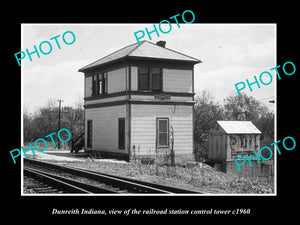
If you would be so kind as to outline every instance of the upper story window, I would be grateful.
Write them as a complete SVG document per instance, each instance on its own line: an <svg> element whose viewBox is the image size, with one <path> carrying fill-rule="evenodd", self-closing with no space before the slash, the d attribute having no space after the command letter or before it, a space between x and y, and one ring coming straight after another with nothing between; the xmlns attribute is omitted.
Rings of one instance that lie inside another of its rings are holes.
<svg viewBox="0 0 300 225"><path fill-rule="evenodd" d="M101 74L93 75L92 90L92 95L96 95L107 94L108 82L108 77L107 73L103 73Z"/></svg>
<svg viewBox="0 0 300 225"><path fill-rule="evenodd" d="M138 70L138 88L139 90L158 91L162 91L162 70L161 68L149 67L139 67Z"/></svg>

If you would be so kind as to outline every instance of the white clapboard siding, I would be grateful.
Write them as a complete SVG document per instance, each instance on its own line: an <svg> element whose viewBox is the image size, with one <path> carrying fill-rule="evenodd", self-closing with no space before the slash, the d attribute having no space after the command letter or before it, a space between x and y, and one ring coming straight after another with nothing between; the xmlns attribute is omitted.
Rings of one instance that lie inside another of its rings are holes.
<svg viewBox="0 0 300 225"><path fill-rule="evenodd" d="M138 95L132 94L131 97L132 100L151 100L160 101L157 99L155 99L155 95L140 95L140 94ZM170 96L170 101L193 101L193 98L189 96Z"/></svg>
<svg viewBox="0 0 300 225"><path fill-rule="evenodd" d="M174 135L175 139L174 142L174 146L175 154L192 154L193 150L193 133L192 114L193 106L177 106L175 113L172 113L171 108L173 111L174 107L173 106L163 105L132 105L131 124L131 148L134 144L137 152L138 146L140 149L140 154L155 154L156 138L156 119L159 117L164 117L169 118L169 125L173 127Z"/></svg>
<svg viewBox="0 0 300 225"><path fill-rule="evenodd" d="M85 120L93 120L93 129L92 150L97 150L115 152L128 152L123 149L118 149L118 118L125 118L126 112L126 108L125 104L120 106L107 107L87 109L85 111ZM127 131L127 125L125 121L125 131ZM124 139L127 140L127 136L127 132ZM125 145L126 147L126 142Z"/></svg>
<svg viewBox="0 0 300 225"><path fill-rule="evenodd" d="M87 97L92 96L92 78L91 76L89 77L85 77L85 96L83 97Z"/></svg>
<svg viewBox="0 0 300 225"><path fill-rule="evenodd" d="M89 100L85 102L85 105L95 104L100 103L104 103L117 101L126 100L126 96L124 95L122 96L113 97L107 98L102 98L93 100Z"/></svg>
<svg viewBox="0 0 300 225"><path fill-rule="evenodd" d="M114 70L108 72L108 94L118 92L127 90L126 89L126 67ZM92 81L93 77L91 76L87 76L89 77L85 77L85 97L89 97L92 96Z"/></svg>
<svg viewBox="0 0 300 225"><path fill-rule="evenodd" d="M108 72L108 94L118 92L127 90L126 89L126 68L119 68L121 69L113 70Z"/></svg>
<svg viewBox="0 0 300 225"><path fill-rule="evenodd" d="M138 90L138 68L133 66L131 68L131 90L135 90L134 91Z"/></svg>
<svg viewBox="0 0 300 225"><path fill-rule="evenodd" d="M168 69L163 69L163 91L168 92L179 92L192 93L192 70L169 69Z"/></svg>
<svg viewBox="0 0 300 225"><path fill-rule="evenodd" d="M171 118L170 123L170 125L172 125L174 133L174 146L175 154L183 154L190 153L190 155L193 151L193 128L192 119L191 115L187 113L190 116L182 117L176 117L175 119ZM191 111L192 107L190 107Z"/></svg>

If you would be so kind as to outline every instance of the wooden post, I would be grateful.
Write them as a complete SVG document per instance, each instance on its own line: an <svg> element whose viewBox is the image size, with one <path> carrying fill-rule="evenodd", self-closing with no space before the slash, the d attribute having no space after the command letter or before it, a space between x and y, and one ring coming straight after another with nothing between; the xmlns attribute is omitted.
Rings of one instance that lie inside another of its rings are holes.
<svg viewBox="0 0 300 225"><path fill-rule="evenodd" d="M171 129L169 130L171 130L170 135L171 133L170 137L171 135L171 155L170 153L171 159L171 166L174 167L175 165L175 154L173 146L174 148L174 135L173 128L174 127L170 126Z"/></svg>

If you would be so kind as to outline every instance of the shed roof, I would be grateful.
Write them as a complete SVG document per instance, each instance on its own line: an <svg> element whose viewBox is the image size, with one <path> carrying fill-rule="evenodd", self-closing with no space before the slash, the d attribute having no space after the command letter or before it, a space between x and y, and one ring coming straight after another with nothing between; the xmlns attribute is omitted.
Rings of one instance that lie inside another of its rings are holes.
<svg viewBox="0 0 300 225"><path fill-rule="evenodd" d="M101 65L115 60L121 59L125 57L136 57L157 59L178 60L185 61L195 63L193 64L200 63L201 61L197 59L184 54L158 45L150 42L148 41L141 41L141 43L140 44L136 43L125 47L118 50L92 63L80 69L79 68L79 72L84 72L84 71Z"/></svg>
<svg viewBox="0 0 300 225"><path fill-rule="evenodd" d="M217 121L217 122L223 129L226 133L231 134L261 134L261 131L250 121Z"/></svg>

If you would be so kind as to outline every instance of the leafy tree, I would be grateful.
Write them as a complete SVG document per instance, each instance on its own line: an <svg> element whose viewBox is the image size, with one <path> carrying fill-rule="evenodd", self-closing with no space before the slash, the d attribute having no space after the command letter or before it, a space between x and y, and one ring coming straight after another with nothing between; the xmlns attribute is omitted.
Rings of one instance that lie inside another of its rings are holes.
<svg viewBox="0 0 300 225"><path fill-rule="evenodd" d="M250 121L254 121L261 117L268 109L264 106L261 103L251 96L243 95L241 97L237 95L233 96L230 96L224 99L224 105L225 115L224 115L227 120L233 120Z"/></svg>
<svg viewBox="0 0 300 225"><path fill-rule="evenodd" d="M270 137L274 137L274 113L272 112L264 105L251 96L244 95L240 96L236 95L237 96L230 96L224 99L224 119L229 120L234 120L251 121L261 130L262 134L262 138L266 137L266 136Z"/></svg>
<svg viewBox="0 0 300 225"><path fill-rule="evenodd" d="M268 108L251 96L244 95L240 97L238 95L225 98L223 102L223 106L216 102L209 92L205 90L197 94L195 99L194 116L194 130L195 152L196 160L207 158L208 146L208 136L209 130L215 126L217 120L229 120L252 121L262 133L261 140L261 146L268 146L274 142L274 113L269 110Z"/></svg>
<svg viewBox="0 0 300 225"><path fill-rule="evenodd" d="M217 120L221 120L223 117L223 111L222 106L218 104L207 90L205 90L200 93L196 95L195 101L194 114L194 134L195 148L195 152L196 160L200 160L200 158L207 158L208 148L208 136L209 130L215 126Z"/></svg>
<svg viewBox="0 0 300 225"><path fill-rule="evenodd" d="M255 126L262 132L261 139L261 147L266 146L270 146L270 144L274 142L274 113L272 112L264 105L251 96L244 95L240 96L236 95L237 96L230 96L224 99L224 119L229 120L233 120L252 121ZM267 158L269 156L263 156Z"/></svg>

